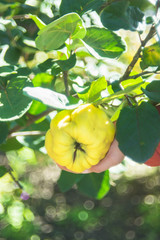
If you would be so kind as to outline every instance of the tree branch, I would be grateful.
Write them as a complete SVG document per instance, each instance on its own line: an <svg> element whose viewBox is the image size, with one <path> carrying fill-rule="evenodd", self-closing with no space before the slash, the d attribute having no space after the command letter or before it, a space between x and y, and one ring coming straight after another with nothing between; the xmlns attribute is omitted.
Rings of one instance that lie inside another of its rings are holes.
<svg viewBox="0 0 160 240"><path fill-rule="evenodd" d="M66 96L69 96L69 92L68 81L68 71L63 71L63 77L64 81L65 89Z"/></svg>
<svg viewBox="0 0 160 240"><path fill-rule="evenodd" d="M46 131L21 131L19 132L14 132L8 135L8 139L9 138L20 136L34 136L43 135L43 137L46 133Z"/></svg>
<svg viewBox="0 0 160 240"><path fill-rule="evenodd" d="M51 112L55 110L53 109L49 109L39 114L34 116L35 115L30 115L33 116L29 118L25 126L23 126L17 125L10 130L8 137L10 137L12 133L14 133L21 130L22 129L23 129L29 126L36 121L47 115Z"/></svg>
<svg viewBox="0 0 160 240"><path fill-rule="evenodd" d="M141 40L141 45L138 49L133 58L131 62L127 68L125 72L121 78L120 77L120 82L124 81L124 80L128 79L129 76L132 70L140 57L141 51L142 51L142 47L144 47L147 43L154 35L156 33L155 26L152 26L148 34L144 40L142 42Z"/></svg>

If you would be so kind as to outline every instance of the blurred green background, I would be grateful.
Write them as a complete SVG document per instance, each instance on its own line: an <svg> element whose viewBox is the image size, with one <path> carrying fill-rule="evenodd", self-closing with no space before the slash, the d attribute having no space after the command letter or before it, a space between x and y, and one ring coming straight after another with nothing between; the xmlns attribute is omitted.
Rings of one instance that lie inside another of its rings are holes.
<svg viewBox="0 0 160 240"><path fill-rule="evenodd" d="M7 157L12 165L16 166L16 172L19 176L20 183L22 181L26 191L30 194L30 198L25 201L20 199L20 190L9 174L2 177L0 181L0 240L19 240L23 239L28 240L65 240L69 239L78 240L103 240L107 239L110 240L115 239L120 240L124 239L129 240L135 239L148 240L158 240L160 235L159 220L160 222L160 179L159 174L160 168L151 168L144 165L137 164L127 159L126 158L125 163L111 169L110 174L111 188L108 194L101 200L96 200L88 197L80 193L75 186L66 193L62 193L59 189L57 182L60 172L57 166L43 154L36 153L36 158L32 150L23 147L23 154L28 152L28 157L21 159L22 149L18 150L15 155L10 151ZM6 157L1 156L4 162L7 161Z"/></svg>

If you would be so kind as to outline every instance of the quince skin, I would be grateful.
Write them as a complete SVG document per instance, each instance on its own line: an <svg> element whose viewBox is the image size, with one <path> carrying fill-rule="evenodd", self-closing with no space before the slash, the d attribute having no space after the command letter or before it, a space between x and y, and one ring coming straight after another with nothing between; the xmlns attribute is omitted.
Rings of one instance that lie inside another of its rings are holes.
<svg viewBox="0 0 160 240"><path fill-rule="evenodd" d="M74 172L80 173L87 169L89 169L92 165L96 165L100 160L104 158L109 149L112 142L114 138L115 132L115 128L113 124L108 117L104 111L96 107L92 104L84 104L73 110L64 110L60 112L53 118L51 122L50 127L46 135L45 142L45 146L49 156L57 163L62 166L64 166L68 169Z"/></svg>

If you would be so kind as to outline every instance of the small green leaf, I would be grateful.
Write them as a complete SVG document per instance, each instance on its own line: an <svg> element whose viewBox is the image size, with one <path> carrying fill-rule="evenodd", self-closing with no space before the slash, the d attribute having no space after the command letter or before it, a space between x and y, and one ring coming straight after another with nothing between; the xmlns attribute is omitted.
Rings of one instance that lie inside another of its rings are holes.
<svg viewBox="0 0 160 240"><path fill-rule="evenodd" d="M62 71L67 71L75 66L76 62L76 54L75 53L68 58L70 59L64 60L60 60L56 61L57 63L60 67Z"/></svg>
<svg viewBox="0 0 160 240"><path fill-rule="evenodd" d="M155 80L153 81L149 84L146 86L146 89L142 88L143 92L154 102L160 103L160 80Z"/></svg>
<svg viewBox="0 0 160 240"><path fill-rule="evenodd" d="M8 133L8 125L4 122L0 122L0 144L1 144L6 140Z"/></svg>
<svg viewBox="0 0 160 240"><path fill-rule="evenodd" d="M46 109L47 111L47 106L45 105L41 102L34 100L33 99L32 104L29 110L28 109L28 113L32 115L36 115L41 113L45 111Z"/></svg>
<svg viewBox="0 0 160 240"><path fill-rule="evenodd" d="M70 105L70 103L68 99L65 95L58 93L49 89L44 88L40 87L27 87L23 89L23 91L24 95L28 96L33 99L37 100L49 106L54 108L55 109L73 109L77 107L81 104L82 104L82 101L79 101L77 98L77 103L73 104Z"/></svg>
<svg viewBox="0 0 160 240"><path fill-rule="evenodd" d="M21 53L21 51L16 47L11 46L7 49L4 59L5 61L10 64L16 65L20 57Z"/></svg>
<svg viewBox="0 0 160 240"><path fill-rule="evenodd" d="M84 43L89 52L93 55L95 55L94 50L99 56L103 57L114 58L118 57L124 52L125 48L125 46L121 39L118 35L107 29L103 28L93 27L89 27L91 28L87 28L87 32L86 35L83 40Z"/></svg>
<svg viewBox="0 0 160 240"><path fill-rule="evenodd" d="M38 32L38 36L36 39L36 45L38 49L46 51L49 50L55 50L60 48L65 42L69 37L78 38L83 38L85 35L85 28L84 28L82 19L80 18L78 14L74 13L70 13L70 14L65 15L58 19L52 22L46 26Z"/></svg>
<svg viewBox="0 0 160 240"><path fill-rule="evenodd" d="M137 88L133 89L133 91L132 92L137 95L140 94L142 94L143 93L141 89L142 87L146 87L148 84L148 82L144 82L142 78L140 77L139 77L135 79L129 79L121 82L121 86L125 89L128 87L129 87L133 86L133 88L135 84L139 84L139 86Z"/></svg>
<svg viewBox="0 0 160 240"><path fill-rule="evenodd" d="M47 24L43 23L44 22L35 15L29 14L29 16L36 24L39 29L41 29L45 27L46 25Z"/></svg>
<svg viewBox="0 0 160 240"><path fill-rule="evenodd" d="M139 83L138 83L134 85L129 86L127 87L123 90L118 91L113 94L112 94L107 97L100 99L102 100L97 100L96 105L106 102L108 102L114 99L123 97L124 95L129 94L137 88L142 85L142 82L141 82Z"/></svg>
<svg viewBox="0 0 160 240"><path fill-rule="evenodd" d="M4 166L0 166L0 178L4 176L8 171L7 170Z"/></svg>
<svg viewBox="0 0 160 240"><path fill-rule="evenodd" d="M78 189L81 192L90 197L92 197L99 200L103 198L108 192L110 188L109 177L109 172L108 170L106 171L98 174L96 173L85 174L83 178L77 183Z"/></svg>
<svg viewBox="0 0 160 240"><path fill-rule="evenodd" d="M101 96L101 92L107 88L107 82L104 76L100 78L99 79L92 82L90 86L90 87L86 93L78 93L79 98L83 100L85 102L93 102L100 98Z"/></svg>
<svg viewBox="0 0 160 240"><path fill-rule="evenodd" d="M142 60L140 64L141 64L141 68L144 69L150 66L160 66L160 43L158 42L155 43L143 49L143 51Z"/></svg>
<svg viewBox="0 0 160 240"><path fill-rule="evenodd" d="M65 192L72 188L74 184L78 183L84 176L83 174L76 174L64 171L61 171L61 174L59 179L58 182L57 181L59 187L62 192Z"/></svg>
<svg viewBox="0 0 160 240"><path fill-rule="evenodd" d="M103 25L107 28L111 30L118 30L122 28L128 30L135 31L137 28L140 22L142 22L144 14L143 13L139 8L133 6L129 6L129 1L123 0L119 1L114 1L102 11L101 16L101 20Z"/></svg>
<svg viewBox="0 0 160 240"><path fill-rule="evenodd" d="M6 81L1 80L0 83L0 121L9 121L17 119L21 117L29 108L31 104L31 100L27 97L23 95L23 88L29 86L33 86L30 80L25 77L15 77L10 80Z"/></svg>
<svg viewBox="0 0 160 240"><path fill-rule="evenodd" d="M120 114L116 125L117 129L116 137L119 143L119 147L122 152L127 156L133 160L137 162L142 163L149 159L153 154L160 140L160 116L158 112L154 106L147 102L142 102L141 105L134 108L128 107L123 108Z"/></svg>

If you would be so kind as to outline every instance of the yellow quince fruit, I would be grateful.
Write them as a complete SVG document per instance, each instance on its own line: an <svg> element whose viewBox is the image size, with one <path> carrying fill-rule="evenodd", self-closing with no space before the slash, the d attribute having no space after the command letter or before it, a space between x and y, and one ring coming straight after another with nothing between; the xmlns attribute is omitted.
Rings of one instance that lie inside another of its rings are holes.
<svg viewBox="0 0 160 240"><path fill-rule="evenodd" d="M106 114L103 110L96 107L92 104L83 104L73 110L64 110L60 112L53 118L51 122L50 127L46 135L45 142L45 146L49 156L58 164L65 167L70 170L74 172L80 173L94 165L96 165L100 160L104 158L109 149L112 142L114 138L115 132L115 128L113 124Z"/></svg>

